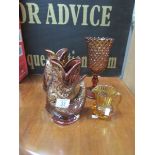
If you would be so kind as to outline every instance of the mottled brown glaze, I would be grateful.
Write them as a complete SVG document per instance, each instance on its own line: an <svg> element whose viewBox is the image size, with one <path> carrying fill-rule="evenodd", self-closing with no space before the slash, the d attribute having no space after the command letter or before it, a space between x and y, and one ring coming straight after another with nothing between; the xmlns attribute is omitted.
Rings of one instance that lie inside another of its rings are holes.
<svg viewBox="0 0 155 155"><path fill-rule="evenodd" d="M83 82L82 82L85 76L80 77L81 65L81 61L80 57L74 58L66 62L66 50L59 50L55 55L53 52L48 52L48 58L47 63L45 67L44 80L43 78L44 87L46 84L47 99L46 103L46 107L47 111L54 117L52 117L55 122L62 125L66 125L74 122L79 119L79 114L83 107L85 102L85 87ZM69 99L70 101L70 105L66 108L61 108L56 106L56 103L57 99Z"/></svg>
<svg viewBox="0 0 155 155"><path fill-rule="evenodd" d="M51 60L54 60L61 64L63 67L68 61L68 50L67 48L63 48L59 50L56 52L56 53L48 49L44 50L47 52L47 58L45 67L43 77L43 86L44 90L47 90L47 88L49 84L49 82L51 78L51 69L52 67L50 63Z"/></svg>

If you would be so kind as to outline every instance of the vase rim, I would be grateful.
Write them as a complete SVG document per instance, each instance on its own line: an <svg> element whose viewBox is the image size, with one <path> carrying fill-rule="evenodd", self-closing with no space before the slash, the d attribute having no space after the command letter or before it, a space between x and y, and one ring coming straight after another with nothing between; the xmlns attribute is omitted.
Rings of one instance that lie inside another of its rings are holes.
<svg viewBox="0 0 155 155"><path fill-rule="evenodd" d="M115 38L107 37L85 37L86 40L102 40L100 41L105 40L109 40L113 41L114 39Z"/></svg>

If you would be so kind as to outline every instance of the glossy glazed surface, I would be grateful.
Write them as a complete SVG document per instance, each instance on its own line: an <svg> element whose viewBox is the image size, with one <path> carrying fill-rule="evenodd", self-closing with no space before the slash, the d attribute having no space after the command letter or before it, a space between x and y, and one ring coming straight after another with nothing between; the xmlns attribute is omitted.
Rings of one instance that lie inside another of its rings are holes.
<svg viewBox="0 0 155 155"><path fill-rule="evenodd" d="M122 81L117 78L99 78L99 84L109 84L115 86L122 95L122 99L119 107L121 112L110 121L106 121L98 119L91 118L92 110L91 112L90 106L96 101L87 98L86 101L85 107L82 111L80 119L76 123L66 126L60 126L51 121L50 117L45 109L46 95L45 91L42 88L42 76L34 76L26 78L20 85L20 155L34 155L32 154L41 155L134 155L134 97L133 95ZM86 86L91 86L91 78L85 78L85 82Z"/></svg>

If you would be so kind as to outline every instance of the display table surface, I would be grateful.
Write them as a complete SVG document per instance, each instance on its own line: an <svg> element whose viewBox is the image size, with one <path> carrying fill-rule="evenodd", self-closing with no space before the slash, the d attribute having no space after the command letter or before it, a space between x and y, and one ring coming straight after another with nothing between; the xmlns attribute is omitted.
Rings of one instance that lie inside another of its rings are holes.
<svg viewBox="0 0 155 155"><path fill-rule="evenodd" d="M20 155L134 155L134 141L135 125L134 120L135 116L134 109L134 96L127 87L120 79L115 77L111 77L99 78L99 83L113 85L122 95L122 99L120 105L120 111L111 121L107 121L96 119L91 118L91 111L90 107L94 101L87 98L85 105L80 118L76 123L66 126L60 126L54 123L45 109L46 98L46 94L42 88L42 76L36 76L27 77L20 85L20 150ZM91 86L91 78L86 76L85 81L86 86Z"/></svg>

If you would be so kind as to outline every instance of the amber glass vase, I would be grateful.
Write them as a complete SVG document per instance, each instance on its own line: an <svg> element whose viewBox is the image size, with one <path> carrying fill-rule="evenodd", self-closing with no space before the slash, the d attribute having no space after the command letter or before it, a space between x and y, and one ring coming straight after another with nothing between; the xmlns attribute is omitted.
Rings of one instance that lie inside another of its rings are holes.
<svg viewBox="0 0 155 155"><path fill-rule="evenodd" d="M85 39L87 44L88 58L88 67L91 71L93 74L92 82L92 86L87 88L87 97L94 99L93 98L95 97L93 91L92 93L92 89L96 86L97 86L98 80L98 74L106 69L107 67L109 56L109 55L113 42L114 39L110 38L98 37L86 37Z"/></svg>

